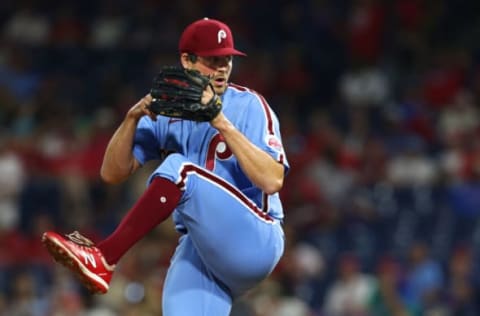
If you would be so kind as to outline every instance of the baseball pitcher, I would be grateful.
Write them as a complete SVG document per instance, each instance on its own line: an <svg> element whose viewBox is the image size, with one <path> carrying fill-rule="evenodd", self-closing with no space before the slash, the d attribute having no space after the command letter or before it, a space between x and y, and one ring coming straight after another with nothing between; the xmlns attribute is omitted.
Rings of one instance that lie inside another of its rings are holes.
<svg viewBox="0 0 480 316"><path fill-rule="evenodd" d="M163 151L171 152L151 174L146 190L121 221L115 231L105 239L95 244L77 232L64 236L54 232L45 232L42 241L55 260L72 270L82 283L93 293L106 293L117 263L132 246L171 214L181 236L166 277L164 288L163 311L164 316L228 316L234 300L268 276L281 258L284 248L284 237L281 224L284 216L278 193L282 186L289 167L282 144L278 119L264 98L256 92L229 82L234 56L246 56L243 52L236 50L230 28L221 21L205 18L192 23L183 31L179 43L180 66L163 67L153 81L150 92L129 110L107 146L100 175L107 183L121 183L149 160L159 160Z"/></svg>

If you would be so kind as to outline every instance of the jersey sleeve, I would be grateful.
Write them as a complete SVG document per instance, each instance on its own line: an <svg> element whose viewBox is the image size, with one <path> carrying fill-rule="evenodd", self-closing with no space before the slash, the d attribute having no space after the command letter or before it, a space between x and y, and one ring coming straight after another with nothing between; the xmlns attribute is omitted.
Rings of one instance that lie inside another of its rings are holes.
<svg viewBox="0 0 480 316"><path fill-rule="evenodd" d="M158 140L159 138L157 134L158 133L154 123L149 117L145 116L140 119L137 125L134 140L133 147L132 151L134 156L140 164L144 164L148 161L153 160L160 159L160 149L162 147Z"/></svg>
<svg viewBox="0 0 480 316"><path fill-rule="evenodd" d="M254 92L246 112L245 122L246 126L245 130L243 131L246 137L250 139L254 144L269 154L277 161L283 164L285 168L286 173L289 169L289 164L284 149L280 131L279 121L276 115L267 102L264 97Z"/></svg>

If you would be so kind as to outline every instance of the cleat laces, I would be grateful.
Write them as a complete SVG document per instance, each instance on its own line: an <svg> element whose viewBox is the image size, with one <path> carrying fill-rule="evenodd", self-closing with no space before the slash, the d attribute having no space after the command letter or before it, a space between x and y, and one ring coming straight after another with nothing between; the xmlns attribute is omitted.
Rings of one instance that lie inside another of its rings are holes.
<svg viewBox="0 0 480 316"><path fill-rule="evenodd" d="M76 244L90 248L94 246L96 244L89 239L82 235L77 231L75 231L73 232L64 236Z"/></svg>

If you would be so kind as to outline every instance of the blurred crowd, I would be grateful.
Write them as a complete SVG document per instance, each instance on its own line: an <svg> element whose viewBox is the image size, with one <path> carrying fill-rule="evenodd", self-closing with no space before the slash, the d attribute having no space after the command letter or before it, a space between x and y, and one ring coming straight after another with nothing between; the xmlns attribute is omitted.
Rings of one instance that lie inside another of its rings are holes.
<svg viewBox="0 0 480 316"><path fill-rule="evenodd" d="M163 65L177 63L177 41L183 28L192 21L206 16L223 20L232 28L237 46L249 56L235 59L232 82L250 87L264 95L280 118L285 148L292 168L281 193L285 206L286 253L271 277L235 304L231 316L361 316L480 315L480 267L478 263L480 240L480 63L480 2L473 0L368 0L226 1L196 0L158 1L153 0L51 1L18 0L0 2L0 316L106 316L161 315L162 281L178 236L169 221L162 224L138 244L122 259L108 295L94 297L85 292L66 270L55 264L39 243L43 231L52 229L66 233L77 229L94 241L106 236L145 188L146 178L156 162L145 166L137 176L123 185L107 186L98 177L105 145L130 106L147 93L154 74Z"/></svg>

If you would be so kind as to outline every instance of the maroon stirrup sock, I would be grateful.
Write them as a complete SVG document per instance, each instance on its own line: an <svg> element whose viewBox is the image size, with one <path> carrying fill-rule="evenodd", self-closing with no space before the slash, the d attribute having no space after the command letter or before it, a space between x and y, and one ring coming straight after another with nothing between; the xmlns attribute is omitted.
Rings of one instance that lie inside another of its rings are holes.
<svg viewBox="0 0 480 316"><path fill-rule="evenodd" d="M100 242L97 246L104 255L107 262L112 265L117 263L124 254L138 241L142 238L160 223L169 217L177 205L181 197L182 192L172 181L159 177L155 177L146 190L123 218L113 233L104 240Z"/></svg>

